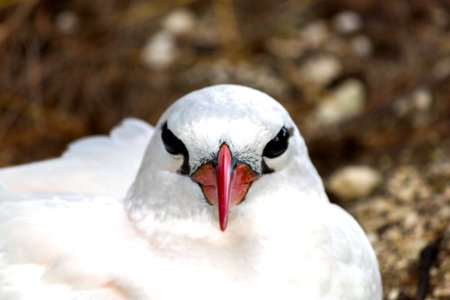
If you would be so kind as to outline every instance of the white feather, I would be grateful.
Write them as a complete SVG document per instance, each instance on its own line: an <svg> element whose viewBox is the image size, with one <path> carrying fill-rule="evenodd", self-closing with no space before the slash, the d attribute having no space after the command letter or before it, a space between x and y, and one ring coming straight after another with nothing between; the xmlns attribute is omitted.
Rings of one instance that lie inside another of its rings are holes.
<svg viewBox="0 0 450 300"><path fill-rule="evenodd" d="M7 190L25 192L63 192L96 195L104 195L120 197L124 196L135 176L141 162L143 154L154 129L146 123L136 119L125 119L121 125L113 129L109 136L88 137L72 143L62 157L16 167L7 168L0 170L0 186Z"/></svg>

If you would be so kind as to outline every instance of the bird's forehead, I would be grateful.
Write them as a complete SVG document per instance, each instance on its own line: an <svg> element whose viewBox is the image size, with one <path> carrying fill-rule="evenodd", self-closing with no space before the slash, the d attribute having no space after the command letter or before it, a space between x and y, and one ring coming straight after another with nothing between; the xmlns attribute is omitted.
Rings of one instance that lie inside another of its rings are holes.
<svg viewBox="0 0 450 300"><path fill-rule="evenodd" d="M222 143L227 143L232 150L241 151L251 145L255 147L259 144L265 144L269 140L275 136L281 125L270 124L273 126L267 126L267 123L263 124L254 120L245 118L233 118L219 117L217 118L209 118L201 119L177 129L181 129L177 134L180 139L185 142L188 146L202 148L214 152L217 150Z"/></svg>
<svg viewBox="0 0 450 300"><path fill-rule="evenodd" d="M266 144L278 133L283 126L293 127L292 121L284 108L276 101L266 94L250 88L234 85L221 85L210 87L190 93L173 104L161 118L160 123L167 122L169 128L186 146L189 152L189 158L193 169L206 160L216 155L222 143L227 143L233 154L238 158L256 165Z"/></svg>
<svg viewBox="0 0 450 300"><path fill-rule="evenodd" d="M213 138L213 137L220 138L224 136L232 137L237 139L247 137L253 135L272 135L279 131L281 127L290 122L290 119L287 113L281 105L268 95L256 90L245 87L233 85L220 85L203 89L189 94L179 100L168 110L166 118L170 128L178 137L196 135L194 136Z"/></svg>

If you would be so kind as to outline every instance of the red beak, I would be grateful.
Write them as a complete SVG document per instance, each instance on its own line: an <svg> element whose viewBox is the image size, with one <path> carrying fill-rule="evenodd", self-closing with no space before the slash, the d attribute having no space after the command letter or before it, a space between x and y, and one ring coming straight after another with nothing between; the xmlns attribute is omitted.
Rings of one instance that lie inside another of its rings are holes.
<svg viewBox="0 0 450 300"><path fill-rule="evenodd" d="M231 184L233 175L232 171L232 158L231 153L227 145L223 144L220 149L218 154L217 171L217 179L218 203L219 217L220 227L222 231L225 231L228 221L229 208L231 191Z"/></svg>
<svg viewBox="0 0 450 300"><path fill-rule="evenodd" d="M227 227L229 211L230 205L235 205L241 203L245 196L252 182L258 178L254 171L246 164L238 163L234 164L232 155L228 146L224 143L220 148L217 157L217 170L211 161L203 165L192 175L192 179L200 184L202 190L209 203L213 205L217 205L218 209L220 229L224 232Z"/></svg>

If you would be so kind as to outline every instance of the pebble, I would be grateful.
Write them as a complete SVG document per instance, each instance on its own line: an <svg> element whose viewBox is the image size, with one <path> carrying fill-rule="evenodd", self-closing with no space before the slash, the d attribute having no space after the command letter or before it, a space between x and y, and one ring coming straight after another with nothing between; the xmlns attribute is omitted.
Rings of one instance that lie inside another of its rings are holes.
<svg viewBox="0 0 450 300"><path fill-rule="evenodd" d="M398 117L403 117L407 115L411 110L411 106L410 103L409 98L405 97L402 97L393 102L393 109L395 113Z"/></svg>
<svg viewBox="0 0 450 300"><path fill-rule="evenodd" d="M450 207L448 206L443 208L438 212L438 216L441 218L439 219L446 220L450 220ZM449 189L450 191L450 188L446 188ZM449 198L450 200L450 197Z"/></svg>
<svg viewBox="0 0 450 300"><path fill-rule="evenodd" d="M382 180L381 174L376 170L368 166L358 165L348 166L341 169L332 174L328 182L327 187L330 191L341 199L346 200L361 198L370 195L380 184Z"/></svg>
<svg viewBox="0 0 450 300"><path fill-rule="evenodd" d="M433 98L432 94L430 90L425 88L420 88L413 93L412 98L413 103L416 109L420 111L425 111L430 109L432 102Z"/></svg>
<svg viewBox="0 0 450 300"><path fill-rule="evenodd" d="M142 52L142 58L146 65L153 69L159 69L157 70L165 69L173 63L177 56L176 42L175 37L172 33L165 31L160 31L154 35L149 39Z"/></svg>
<svg viewBox="0 0 450 300"><path fill-rule="evenodd" d="M182 35L191 33L194 29L196 24L196 18L193 12L186 8L178 8L167 15L163 21L163 28L168 32L172 33L176 35Z"/></svg>
<svg viewBox="0 0 450 300"><path fill-rule="evenodd" d="M430 12L431 14L431 20L437 25L442 28L447 28L449 24L449 15L444 9L439 7L440 6L435 6L437 7L432 7Z"/></svg>
<svg viewBox="0 0 450 300"><path fill-rule="evenodd" d="M352 11L343 11L336 15L332 20L333 26L337 32L344 34L350 34L358 31L361 30L362 26L363 23L361 18L356 12Z"/></svg>
<svg viewBox="0 0 450 300"><path fill-rule="evenodd" d="M437 79L442 79L450 75L450 55L439 60L433 68L433 74L436 78Z"/></svg>
<svg viewBox="0 0 450 300"><path fill-rule="evenodd" d="M420 218L416 211L411 213L406 215L406 216L403 220L403 222L404 228L408 229L412 229L420 222Z"/></svg>
<svg viewBox="0 0 450 300"><path fill-rule="evenodd" d="M366 98L366 93L365 88L362 82L356 79L348 79L337 87L329 94L320 100L319 106L316 109L315 113L316 121L319 126L324 125L331 125L356 116L362 112L365 106Z"/></svg>
<svg viewBox="0 0 450 300"><path fill-rule="evenodd" d="M399 298L400 294L400 288L397 288L393 289L389 292L387 297L388 299L389 300L395 300Z"/></svg>
<svg viewBox="0 0 450 300"><path fill-rule="evenodd" d="M447 284L447 285L440 287L442 286L436 287L436 289L434 291L434 296L437 297L439 298L437 299L446 299L450 298L450 283Z"/></svg>
<svg viewBox="0 0 450 300"><path fill-rule="evenodd" d="M301 56L305 48L304 44L297 39L289 38L282 38L276 37L270 39L266 42L266 46L269 51L276 56L285 59L296 59Z"/></svg>
<svg viewBox="0 0 450 300"><path fill-rule="evenodd" d="M78 31L79 25L79 19L77 15L72 11L63 11L56 16L55 20L56 26L59 31L64 34L74 34Z"/></svg>
<svg viewBox="0 0 450 300"><path fill-rule="evenodd" d="M433 102L433 95L429 88L423 87L415 90L410 94L406 96L400 98L395 101L393 106L394 110L398 117L403 117L407 116L412 117L412 120L419 125L425 121L426 122L429 116L428 112L431 110Z"/></svg>
<svg viewBox="0 0 450 300"><path fill-rule="evenodd" d="M288 89L288 87L285 82L276 75L271 69L266 66L246 64L240 64L236 70L235 77L239 82L243 82L248 85L253 86L262 90L266 90L274 95L284 95ZM231 67L234 69L237 67Z"/></svg>
<svg viewBox="0 0 450 300"><path fill-rule="evenodd" d="M327 42L328 38L330 37L330 33L327 25L325 21L321 20L318 20L308 24L300 29L299 34L299 39L310 47L318 47L323 44Z"/></svg>
<svg viewBox="0 0 450 300"><path fill-rule="evenodd" d="M385 231L383 238L394 242L400 239L402 235L400 228L396 227L392 227ZM401 268L405 266L405 264L403 261L400 267L400 260L397 264L398 267Z"/></svg>
<svg viewBox="0 0 450 300"><path fill-rule="evenodd" d="M350 40L350 47L353 53L360 57L367 57L371 55L373 51L373 44L372 42L367 36L363 35L357 35Z"/></svg>
<svg viewBox="0 0 450 300"><path fill-rule="evenodd" d="M342 65L340 61L335 57L331 55L316 55L307 60L301 67L302 75L306 81L315 84L319 86L323 86L330 82L339 75L342 69Z"/></svg>

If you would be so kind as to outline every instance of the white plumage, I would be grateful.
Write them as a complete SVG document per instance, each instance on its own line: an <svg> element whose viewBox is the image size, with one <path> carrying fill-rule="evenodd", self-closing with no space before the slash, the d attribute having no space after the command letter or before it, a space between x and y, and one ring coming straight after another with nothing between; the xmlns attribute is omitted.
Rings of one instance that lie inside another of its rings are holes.
<svg viewBox="0 0 450 300"><path fill-rule="evenodd" d="M382 294L380 276L374 252L360 227L348 213L328 201L321 181L310 161L302 138L286 111L275 101L264 93L245 87L233 85L217 85L191 93L179 100L164 113L155 129L140 120L127 119L107 137L92 137L75 142L61 158L0 170L0 299L10 300L23 299L155 299L310 299L380 300ZM240 174L240 164L252 172L252 182L244 189L241 180L230 188L246 192L245 201L230 208L228 228L222 233L223 218L211 201L199 170L211 162L211 172L202 174L219 174L221 169L220 156L225 152L231 154L234 180ZM273 157L266 149L282 128L287 128L289 132L287 148ZM175 151L162 136L166 128L185 146L186 152Z"/></svg>

